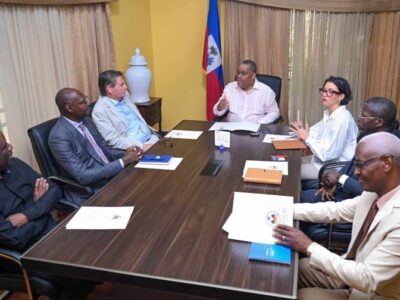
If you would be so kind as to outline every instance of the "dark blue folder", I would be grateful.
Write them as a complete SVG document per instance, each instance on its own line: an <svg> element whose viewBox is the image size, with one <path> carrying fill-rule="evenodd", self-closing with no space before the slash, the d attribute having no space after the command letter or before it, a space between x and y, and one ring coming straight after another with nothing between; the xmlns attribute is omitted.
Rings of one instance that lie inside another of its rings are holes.
<svg viewBox="0 0 400 300"><path fill-rule="evenodd" d="M278 263L287 264L291 264L291 249L285 246L280 245L276 244L269 244L251 243L250 247L249 258L251 260L258 260Z"/></svg>
<svg viewBox="0 0 400 300"><path fill-rule="evenodd" d="M161 164L168 164L172 158L172 156L170 155L161 155L145 154L140 161L142 163Z"/></svg>

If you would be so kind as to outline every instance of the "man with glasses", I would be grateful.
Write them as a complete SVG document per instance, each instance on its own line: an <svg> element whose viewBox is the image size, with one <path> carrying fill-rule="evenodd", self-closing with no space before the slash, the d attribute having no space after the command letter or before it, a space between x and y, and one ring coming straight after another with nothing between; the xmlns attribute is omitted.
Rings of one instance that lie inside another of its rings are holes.
<svg viewBox="0 0 400 300"><path fill-rule="evenodd" d="M260 82L256 78L256 65L254 61L248 60L243 60L240 65L237 72L236 81L230 83L225 86L224 91L221 97L214 107L213 110L215 116L222 116L228 112L226 120L231 122L234 121L244 121L255 122L261 124L270 124L280 117L280 112L275 98L276 96L272 89L266 85Z"/></svg>
<svg viewBox="0 0 400 300"><path fill-rule="evenodd" d="M331 252L322 246L312 241L303 233L295 228L284 225L277 225L274 229L274 236L279 243L309 256L300 260L299 269L299 284L298 299L398 299L400 292L400 161L400 139L391 133L379 132L368 135L361 139L357 146L354 161L355 167L355 174L359 179L364 190L360 196L337 203L331 202L308 204L294 204L294 219L310 222L318 222L353 223L352 237L348 252L343 257Z"/></svg>
<svg viewBox="0 0 400 300"><path fill-rule="evenodd" d="M142 150L134 146L125 150L114 149L108 146L97 130L91 119L88 116L88 107L85 96L78 90L71 88L63 88L57 94L55 100L61 114L61 116L49 134L49 146L52 153L65 176L73 178L82 185L91 188L95 193L112 178L125 168L129 164L139 160L142 154ZM92 194L81 190L74 189L69 186L65 185L64 191L68 199L78 205L82 205Z"/></svg>
<svg viewBox="0 0 400 300"><path fill-rule="evenodd" d="M314 189L302 191L301 198L301 202L305 202L312 203L322 201L340 201L347 198L357 196L362 193L362 187L354 173L355 168L354 159L348 163L339 171L329 171L324 174L320 183L321 187L318 191ZM398 124L396 118L397 109L393 101L383 97L374 97L367 100L364 105L357 120L357 124L360 132L357 141L369 134L382 131L388 132L394 134L400 138L400 133L397 129Z"/></svg>
<svg viewBox="0 0 400 300"><path fill-rule="evenodd" d="M340 171L330 170L324 173L321 179L320 185L321 189L310 189L301 191L301 203L316 203L322 201L332 201L339 202L345 199L356 197L363 192L363 188L354 172L356 168L354 159L346 164ZM394 134L400 138L400 134L396 127L396 114L397 110L395 104L389 99L381 97L375 97L367 100L364 105L357 120L357 124L360 131L358 140L369 134L382 131L388 132ZM301 223L301 228L309 237L321 237L328 236L328 224ZM349 236L352 227L350 223L349 224L339 226L343 237Z"/></svg>

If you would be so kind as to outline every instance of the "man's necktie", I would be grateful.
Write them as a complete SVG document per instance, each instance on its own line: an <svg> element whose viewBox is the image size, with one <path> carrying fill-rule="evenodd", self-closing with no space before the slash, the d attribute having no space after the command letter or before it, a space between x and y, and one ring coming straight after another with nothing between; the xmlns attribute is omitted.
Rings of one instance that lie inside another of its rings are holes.
<svg viewBox="0 0 400 300"><path fill-rule="evenodd" d="M82 124L78 126L80 127L84 135L87 139L97 154L102 160L105 164L109 163L109 161L103 152L94 139L88 130L86 126L82 123Z"/></svg>
<svg viewBox="0 0 400 300"><path fill-rule="evenodd" d="M369 212L366 217L364 222L358 234L352 247L347 256L347 259L355 259L356 254L357 250L364 239L372 222L376 215L379 209L377 203L377 199L376 199L371 207Z"/></svg>

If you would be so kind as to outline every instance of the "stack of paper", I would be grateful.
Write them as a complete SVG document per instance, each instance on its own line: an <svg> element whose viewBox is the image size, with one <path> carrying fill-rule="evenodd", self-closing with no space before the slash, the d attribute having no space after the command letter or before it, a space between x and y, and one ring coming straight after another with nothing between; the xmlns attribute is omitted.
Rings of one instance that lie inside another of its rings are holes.
<svg viewBox="0 0 400 300"><path fill-rule="evenodd" d="M209 131L214 131L218 130L222 131L223 130L232 131L239 130L256 132L260 129L260 124L255 123L251 122L247 122L243 121L244 122L215 122L212 127L210 127Z"/></svg>
<svg viewBox="0 0 400 300"><path fill-rule="evenodd" d="M251 242L274 244L275 240L272 236L272 228L278 224L285 224L293 227L293 197L289 196L281 196L265 194L235 192L233 202L233 208L231 214L223 226L223 228L228 234L229 239Z"/></svg>
<svg viewBox="0 0 400 300"><path fill-rule="evenodd" d="M66 225L66 229L125 229L127 225L134 208L133 206L119 207L84 207L83 205L73 217Z"/></svg>
<svg viewBox="0 0 400 300"><path fill-rule="evenodd" d="M180 130L172 130L164 137L168 138L185 139L198 139L199 137L202 133L202 131L198 131Z"/></svg>
<svg viewBox="0 0 400 300"><path fill-rule="evenodd" d="M140 161L135 166L135 168L154 169L163 170L175 170L179 165L183 159L183 158L176 157L172 157L172 158L167 164L145 163L144 163Z"/></svg>
<svg viewBox="0 0 400 300"><path fill-rule="evenodd" d="M298 138L296 136L288 135L284 135L270 134L266 134L263 140L263 143L272 143L272 141L277 140L283 140L294 139Z"/></svg>

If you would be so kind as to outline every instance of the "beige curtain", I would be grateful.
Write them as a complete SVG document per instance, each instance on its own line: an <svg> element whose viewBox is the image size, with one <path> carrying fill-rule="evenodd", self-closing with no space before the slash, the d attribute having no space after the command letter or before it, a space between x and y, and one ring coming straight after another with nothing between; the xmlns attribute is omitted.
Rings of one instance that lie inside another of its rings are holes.
<svg viewBox="0 0 400 300"><path fill-rule="evenodd" d="M224 57L224 67L225 83L233 81L240 61L244 59L252 59L257 63L258 69L258 73L278 76L282 78L282 87L280 105L281 114L287 121L288 102L287 87L288 79L288 63L290 11L266 8L227 0L226 5Z"/></svg>
<svg viewBox="0 0 400 300"><path fill-rule="evenodd" d="M333 1L321 0L234 0L236 1L246 3L271 7L301 10L323 11L328 12L367 12L390 11L400 10L400 0L337 0Z"/></svg>
<svg viewBox="0 0 400 300"><path fill-rule="evenodd" d="M59 89L68 86L75 87L88 95L90 99L96 99L98 95L96 85L99 72L106 69L115 67L108 8L107 4L96 4L94 5L62 6L53 7L49 6L22 6L0 5L0 91L4 105L5 121L8 130L10 141L14 147L14 154L32 165L34 160L26 130L30 127L59 115L54 100L54 96Z"/></svg>
<svg viewBox="0 0 400 300"><path fill-rule="evenodd" d="M333 14L317 12L305 12L293 11L291 21L292 31L291 42L292 47L291 57L292 65L289 98L289 122L298 119L308 122L311 126L321 119L323 108L318 91L325 79L331 75L346 78L350 84L353 92L353 99L347 107L353 112L354 118L358 114L360 106L365 97L366 67L368 47L373 15L365 13L339 14Z"/></svg>
<svg viewBox="0 0 400 300"><path fill-rule="evenodd" d="M375 14L373 20L371 43L369 49L368 71L366 93L367 98L375 96L384 96L390 99L396 103L398 111L398 120L400 117L400 11L396 12L384 13Z"/></svg>

